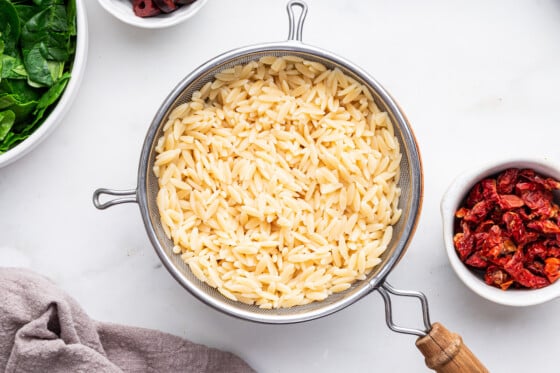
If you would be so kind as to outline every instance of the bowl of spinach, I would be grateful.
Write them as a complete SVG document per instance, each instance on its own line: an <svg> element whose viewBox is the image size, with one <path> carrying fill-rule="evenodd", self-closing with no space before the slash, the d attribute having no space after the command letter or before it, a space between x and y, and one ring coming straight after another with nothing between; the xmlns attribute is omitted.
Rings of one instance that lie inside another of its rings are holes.
<svg viewBox="0 0 560 373"><path fill-rule="evenodd" d="M87 51L87 23L83 0L0 0L0 167L8 164L26 154L42 141L60 122L70 106L79 87L85 66Z"/></svg>

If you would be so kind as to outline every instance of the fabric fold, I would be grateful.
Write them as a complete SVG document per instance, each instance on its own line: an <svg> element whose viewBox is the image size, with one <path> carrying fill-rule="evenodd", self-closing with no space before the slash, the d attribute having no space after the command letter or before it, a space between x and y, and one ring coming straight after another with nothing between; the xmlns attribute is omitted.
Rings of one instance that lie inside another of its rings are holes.
<svg viewBox="0 0 560 373"><path fill-rule="evenodd" d="M200 372L227 372L238 373L255 372L250 366L234 354L191 342L170 334L148 329L96 321L91 319L73 298L66 294L50 280L26 269L10 268L0 268L0 352L0 370L8 373L21 372Z"/></svg>

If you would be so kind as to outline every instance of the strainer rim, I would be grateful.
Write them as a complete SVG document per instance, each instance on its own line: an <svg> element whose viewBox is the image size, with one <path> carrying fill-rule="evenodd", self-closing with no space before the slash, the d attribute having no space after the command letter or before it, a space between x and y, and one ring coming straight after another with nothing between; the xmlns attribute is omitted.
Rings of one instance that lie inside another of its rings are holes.
<svg viewBox="0 0 560 373"><path fill-rule="evenodd" d="M149 238L158 256L168 271L182 286L199 300L217 310L238 318L261 323L278 324L296 323L315 319L329 315L351 305L380 286L405 253L416 228L422 203L423 193L423 178L420 155L416 140L409 123L400 107L388 92L369 73L345 58L326 50L306 44L297 40L289 40L282 42L262 43L236 48L221 54L205 62L184 77L167 96L156 113L148 129L142 148L138 170L137 193L141 215ZM359 289L340 299L317 309L295 314L275 314L257 313L235 307L209 296L198 286L187 279L172 262L158 239L151 220L148 206L147 177L150 171L149 156L158 131L168 112L179 96L195 81L209 70L213 68L247 55L265 52L288 52L305 53L328 60L344 67L362 79L376 94L398 122L397 124L403 133L403 141L410 145L411 157L411 173L416 177L412 178L410 187L413 196L410 217L405 223L401 240L397 241L395 251L382 263L378 273Z"/></svg>

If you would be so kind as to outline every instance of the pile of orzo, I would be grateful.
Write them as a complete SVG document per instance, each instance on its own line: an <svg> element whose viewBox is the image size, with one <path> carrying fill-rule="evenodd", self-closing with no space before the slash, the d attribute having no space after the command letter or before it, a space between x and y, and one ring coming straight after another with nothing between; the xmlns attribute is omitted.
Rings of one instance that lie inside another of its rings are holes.
<svg viewBox="0 0 560 373"><path fill-rule="evenodd" d="M368 89L337 69L331 70L318 63L291 56L277 57L270 56L222 71L193 95L191 101L175 108L170 114L156 148L157 154L154 170L159 182L157 202L163 228L175 245L173 251L187 263L195 276L231 299L265 308L291 307L325 299L331 294L348 289L354 281L362 279L377 265L392 236L392 227L400 217L398 180L401 153L388 115L377 108Z"/></svg>

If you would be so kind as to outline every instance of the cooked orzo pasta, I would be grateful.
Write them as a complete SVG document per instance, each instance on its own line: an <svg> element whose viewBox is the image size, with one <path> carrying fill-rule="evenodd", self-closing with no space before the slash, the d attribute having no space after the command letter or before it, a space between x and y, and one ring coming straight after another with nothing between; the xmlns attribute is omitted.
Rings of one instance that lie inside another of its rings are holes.
<svg viewBox="0 0 560 373"><path fill-rule="evenodd" d="M153 170L159 181L157 203L164 230L174 244L174 250L189 266L195 276L231 299L265 308L291 307L325 299L330 294L347 290L354 281L362 279L377 265L392 236L392 227L400 217L398 180L401 153L388 115L377 108L368 89L337 69L331 70L319 63L291 56L277 57L270 56L222 71L193 95L191 101L175 108L170 114L156 148L157 156Z"/></svg>

